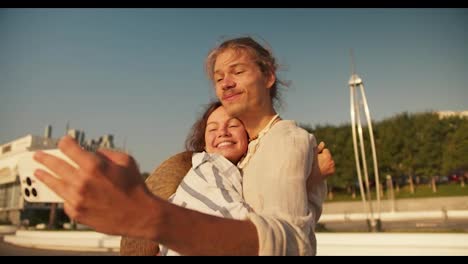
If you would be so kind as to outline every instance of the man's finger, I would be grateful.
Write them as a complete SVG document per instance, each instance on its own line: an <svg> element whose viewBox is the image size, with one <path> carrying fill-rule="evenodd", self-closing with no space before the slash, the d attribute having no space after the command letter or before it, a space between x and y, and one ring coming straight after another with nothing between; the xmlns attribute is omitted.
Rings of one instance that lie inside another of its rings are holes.
<svg viewBox="0 0 468 264"><path fill-rule="evenodd" d="M325 144L322 140L317 147L317 153L321 153L325 147Z"/></svg>
<svg viewBox="0 0 468 264"><path fill-rule="evenodd" d="M71 179L73 179L76 169L66 161L59 158L53 155L40 151L36 151L34 154L33 159L42 164L54 173L62 177L67 181Z"/></svg>
<svg viewBox="0 0 468 264"><path fill-rule="evenodd" d="M64 204L64 209L65 213L69 216L69 218L74 220L74 221L78 222L79 215L77 211L74 208L69 202L65 201Z"/></svg>
<svg viewBox="0 0 468 264"><path fill-rule="evenodd" d="M99 148L96 153L101 157L118 165L123 166L127 166L129 165L131 160L130 156L124 153L103 148Z"/></svg>
<svg viewBox="0 0 468 264"><path fill-rule="evenodd" d="M85 169L89 167L91 163L92 165L99 161L97 157L94 154L82 149L80 145L71 137L67 135L61 138L58 145L59 149L67 156L72 160L80 167Z"/></svg>
<svg viewBox="0 0 468 264"><path fill-rule="evenodd" d="M70 197L68 197L69 193L66 187L67 187L66 183L59 179L55 177L46 171L41 169L36 169L34 172L34 176L39 180L45 184L47 186L59 196L66 200L70 199Z"/></svg>

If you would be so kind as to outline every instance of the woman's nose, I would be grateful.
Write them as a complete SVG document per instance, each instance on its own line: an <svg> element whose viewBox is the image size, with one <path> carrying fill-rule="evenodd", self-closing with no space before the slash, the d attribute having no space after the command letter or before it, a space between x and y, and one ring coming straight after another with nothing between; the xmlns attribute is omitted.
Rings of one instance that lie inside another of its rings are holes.
<svg viewBox="0 0 468 264"><path fill-rule="evenodd" d="M218 129L218 137L222 137L229 136L230 134L227 127L222 127Z"/></svg>

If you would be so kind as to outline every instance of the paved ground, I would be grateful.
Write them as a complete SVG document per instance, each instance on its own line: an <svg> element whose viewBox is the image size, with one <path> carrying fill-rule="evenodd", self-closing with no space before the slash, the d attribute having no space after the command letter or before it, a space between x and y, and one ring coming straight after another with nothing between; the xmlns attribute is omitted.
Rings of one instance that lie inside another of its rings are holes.
<svg viewBox="0 0 468 264"><path fill-rule="evenodd" d="M120 254L117 252L90 252L72 251L50 250L31 248L21 247L10 244L3 241L3 236L0 236L0 256L117 256Z"/></svg>
<svg viewBox="0 0 468 264"><path fill-rule="evenodd" d="M387 232L433 232L437 233L442 232L468 233L468 219L455 219L444 221L436 219L431 220L408 220L400 221L382 222L382 231ZM351 222L339 222L322 224L318 231L340 232L368 232L368 227L366 221L353 221Z"/></svg>
<svg viewBox="0 0 468 264"><path fill-rule="evenodd" d="M425 211L459 210L468 210L468 196L461 196L459 197L446 197L428 198L406 199L398 199L393 202L389 200L382 200L381 207L382 212L389 212L393 209L398 212ZM322 214L331 214L354 213L364 213L365 211L362 201L356 200L357 201L335 202L325 202ZM373 202L374 213L377 207L375 199Z"/></svg>
<svg viewBox="0 0 468 264"><path fill-rule="evenodd" d="M457 233L317 233L317 255L320 256L413 256L468 256L468 233Z"/></svg>

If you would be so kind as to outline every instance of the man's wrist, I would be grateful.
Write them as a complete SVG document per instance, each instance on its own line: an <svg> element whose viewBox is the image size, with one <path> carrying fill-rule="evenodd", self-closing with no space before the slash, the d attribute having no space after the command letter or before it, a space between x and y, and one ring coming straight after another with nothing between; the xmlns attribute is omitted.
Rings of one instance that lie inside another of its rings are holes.
<svg viewBox="0 0 468 264"><path fill-rule="evenodd" d="M161 238L161 230L164 230L164 223L163 223L166 218L163 216L163 212L167 206L165 206L166 202L150 193L145 190L137 190L139 199L137 199L138 203L135 204L136 210L134 217L136 218L133 228L128 236L133 237L137 237L158 242Z"/></svg>

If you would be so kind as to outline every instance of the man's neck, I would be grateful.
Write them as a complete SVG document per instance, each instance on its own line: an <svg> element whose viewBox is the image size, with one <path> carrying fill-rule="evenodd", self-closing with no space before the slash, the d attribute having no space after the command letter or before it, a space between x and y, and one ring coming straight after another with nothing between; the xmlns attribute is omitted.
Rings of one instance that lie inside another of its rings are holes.
<svg viewBox="0 0 468 264"><path fill-rule="evenodd" d="M276 114L275 110L274 109L270 109L270 110L264 112L252 111L250 115L246 114L245 116L239 117L242 121L251 140L257 138L258 134L266 127L271 120Z"/></svg>

